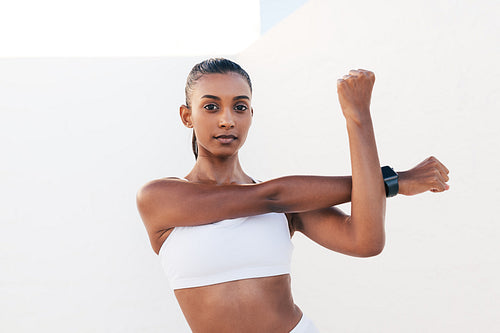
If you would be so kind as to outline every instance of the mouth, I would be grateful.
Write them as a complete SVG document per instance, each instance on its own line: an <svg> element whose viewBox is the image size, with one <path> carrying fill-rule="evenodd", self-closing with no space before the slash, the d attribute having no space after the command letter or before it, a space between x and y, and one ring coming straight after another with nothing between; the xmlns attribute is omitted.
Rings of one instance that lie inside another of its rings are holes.
<svg viewBox="0 0 500 333"><path fill-rule="evenodd" d="M220 143L227 144L228 144L232 142L237 139L237 137L233 135L221 135L213 137L220 142Z"/></svg>

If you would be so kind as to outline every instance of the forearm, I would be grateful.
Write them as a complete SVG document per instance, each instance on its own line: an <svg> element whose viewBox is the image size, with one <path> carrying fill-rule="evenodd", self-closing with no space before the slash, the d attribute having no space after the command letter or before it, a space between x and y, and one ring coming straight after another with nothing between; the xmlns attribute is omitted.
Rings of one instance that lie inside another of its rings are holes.
<svg viewBox="0 0 500 333"><path fill-rule="evenodd" d="M341 79L337 80L337 90L342 111L346 120L350 148L352 172L351 214L349 228L350 238L360 252L372 253L380 251L383 247L385 241L384 230L385 206L385 192L370 112L371 95L375 78L372 72L360 69L351 71Z"/></svg>
<svg viewBox="0 0 500 333"><path fill-rule="evenodd" d="M351 216L350 220L353 236L356 242L361 247L369 250L374 249L382 249L385 241L384 223L385 215L385 205L386 201L384 184L380 167L372 121L368 111L362 119L356 121L346 118L349 139L352 173Z"/></svg>

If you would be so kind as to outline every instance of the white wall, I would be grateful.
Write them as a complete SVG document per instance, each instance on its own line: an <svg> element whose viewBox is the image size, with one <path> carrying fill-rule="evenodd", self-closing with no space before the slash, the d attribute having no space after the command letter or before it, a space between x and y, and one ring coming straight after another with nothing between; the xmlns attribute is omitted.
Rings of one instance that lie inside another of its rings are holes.
<svg viewBox="0 0 500 333"><path fill-rule="evenodd" d="M3 191L0 195L2 204L0 242L1 263L0 332L28 332L34 330L47 332L159 332L177 317L183 321L180 314L166 316L175 303L169 292L156 258L149 246L146 233L135 208L135 194L138 188L148 180L172 174L181 176L192 164L189 136L178 119L178 107L183 101L183 84L186 74L198 59L13 59L0 61L1 150L3 154L0 170Z"/></svg>
<svg viewBox="0 0 500 333"><path fill-rule="evenodd" d="M434 153L452 170L449 193L393 198L387 203L387 247L379 257L361 260L329 252L299 236L294 237L295 247L293 287L296 301L324 332L442 332L499 331L498 309L500 305L498 235L500 231L494 209L499 192L497 119L499 91L498 7L494 1L447 1L375 4L369 1L332 2L312 0L236 57L253 77L255 116L252 130L241 156L244 169L253 176L264 179L287 174L348 174L349 166L346 130L336 98L335 80L351 68L369 68L377 74L372 110L381 161L402 171ZM0 212L0 331L11 332L174 332L188 331L149 243L135 207L135 192L146 180L171 175L185 175L194 162L190 149L190 132L183 128L178 118L178 105L182 103L185 77L198 58L22 59L0 59L0 148L3 154L0 170L2 208Z"/></svg>
<svg viewBox="0 0 500 333"><path fill-rule="evenodd" d="M427 193L417 197L397 197L389 200L387 210L387 243L385 251L379 257L362 260L327 252L302 237L297 237L294 261L294 290L296 301L324 332L463 332L500 330L498 315L500 304L498 238L500 230L496 209L500 185L498 149L500 136L497 129L500 94L498 3L491 1L421 1L407 2L341 1L311 0L240 55L238 59L252 74L255 86L255 105L254 128L242 155L249 172L274 176L299 173L334 174L348 173L350 168L346 129L336 96L336 80L352 68L372 69L377 76L372 101L372 110L381 163L403 170L434 154L451 169L450 191L442 194ZM263 170L262 160L266 161L267 170Z"/></svg>

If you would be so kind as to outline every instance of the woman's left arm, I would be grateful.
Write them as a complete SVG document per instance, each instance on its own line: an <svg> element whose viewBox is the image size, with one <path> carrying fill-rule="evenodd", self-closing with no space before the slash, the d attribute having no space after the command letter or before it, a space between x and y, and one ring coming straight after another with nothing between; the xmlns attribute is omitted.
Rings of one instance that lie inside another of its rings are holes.
<svg viewBox="0 0 500 333"><path fill-rule="evenodd" d="M385 239L384 221L385 213L385 198L377 152L369 108L372 88L375 79L372 72L362 70L352 71L337 83L339 99L346 120L350 146L352 171L351 202L351 216L342 213L339 209L332 207L311 211L288 214L292 231L300 231L316 242L332 250L354 256L367 257L379 254L383 250ZM410 195L419 193L429 190L437 192L447 189L446 183L448 170L436 159L431 157L407 172L401 172L401 186L400 193Z"/></svg>
<svg viewBox="0 0 500 333"><path fill-rule="evenodd" d="M348 255L360 257L366 257L378 254L372 252L369 256L365 253L360 253L352 243L352 227L350 217L339 209L335 207L330 207L311 211L297 213L287 214L290 224L291 232L299 231L315 242L331 250ZM410 170L399 172L399 190L398 194L410 196L429 191L434 192L442 192L449 189L448 180L449 171L436 157L429 157Z"/></svg>

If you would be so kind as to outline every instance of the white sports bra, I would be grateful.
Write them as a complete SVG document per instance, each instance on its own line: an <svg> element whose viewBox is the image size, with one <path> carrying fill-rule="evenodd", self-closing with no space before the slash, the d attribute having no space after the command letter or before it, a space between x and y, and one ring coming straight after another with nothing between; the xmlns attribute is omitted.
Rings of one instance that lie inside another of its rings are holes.
<svg viewBox="0 0 500 333"><path fill-rule="evenodd" d="M172 289L178 289L210 285L225 282L244 279L290 274L291 258L293 249L286 215L281 213L268 213L260 215L225 220L209 224L197 226L175 227L161 247L159 253L160 260L170 285Z"/></svg>

